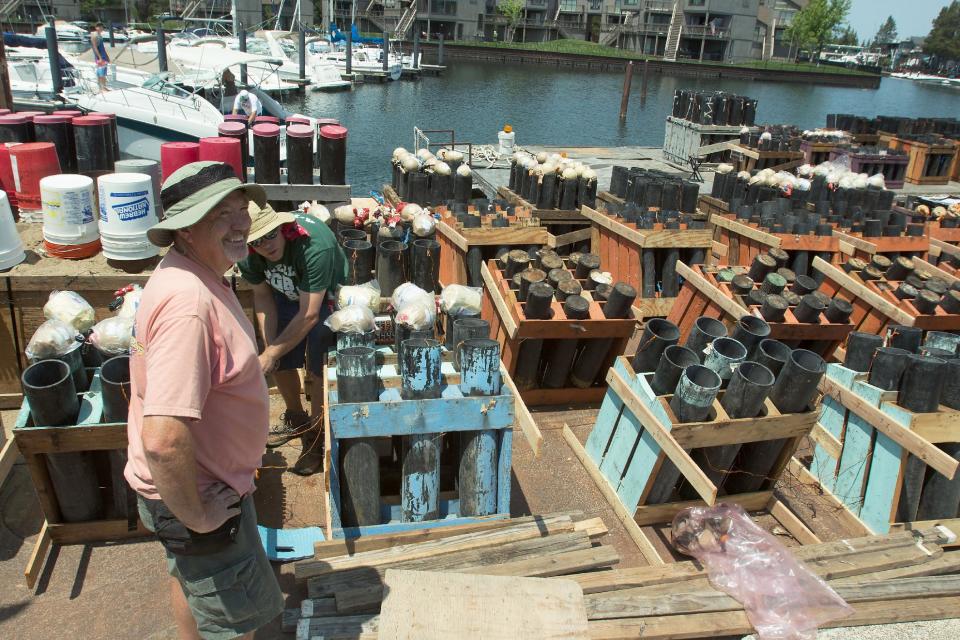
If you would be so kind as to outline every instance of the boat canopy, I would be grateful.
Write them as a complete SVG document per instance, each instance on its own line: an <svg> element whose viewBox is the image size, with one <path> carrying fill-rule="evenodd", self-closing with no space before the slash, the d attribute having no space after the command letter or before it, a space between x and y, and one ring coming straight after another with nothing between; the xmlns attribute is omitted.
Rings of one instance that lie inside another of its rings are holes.
<svg viewBox="0 0 960 640"><path fill-rule="evenodd" d="M168 48L168 57L183 66L208 69L219 74L225 69L243 64L262 63L276 65L282 65L284 61L275 57L235 51L226 47L224 43L217 43L208 41L196 46L174 46Z"/></svg>
<svg viewBox="0 0 960 640"><path fill-rule="evenodd" d="M383 45L383 38L372 38L362 37L356 24L351 25L351 42L355 43ZM346 36L340 30L335 23L330 23L330 38L331 42L346 42Z"/></svg>
<svg viewBox="0 0 960 640"><path fill-rule="evenodd" d="M16 47L33 48L47 50L47 45L46 38L9 32L3 32L3 41L5 46L12 47ZM64 86L73 86L72 75L73 65L68 62L63 56L58 53L58 61L61 72L61 76L64 80Z"/></svg>

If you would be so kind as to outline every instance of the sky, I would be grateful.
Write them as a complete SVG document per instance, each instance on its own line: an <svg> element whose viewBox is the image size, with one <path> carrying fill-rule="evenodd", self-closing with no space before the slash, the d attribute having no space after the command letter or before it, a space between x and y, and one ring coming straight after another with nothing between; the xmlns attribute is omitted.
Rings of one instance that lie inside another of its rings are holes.
<svg viewBox="0 0 960 640"><path fill-rule="evenodd" d="M929 33L932 22L939 13L940 9L949 4L949 0L852 0L852 6L847 20L855 30L861 40L871 39L888 16L893 16L898 29L898 35L903 38L913 36L924 36Z"/></svg>

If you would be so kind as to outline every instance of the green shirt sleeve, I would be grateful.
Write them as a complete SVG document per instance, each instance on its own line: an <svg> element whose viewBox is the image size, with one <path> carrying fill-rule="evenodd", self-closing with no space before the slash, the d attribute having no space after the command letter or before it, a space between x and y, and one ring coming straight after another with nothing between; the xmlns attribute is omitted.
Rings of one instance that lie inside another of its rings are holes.
<svg viewBox="0 0 960 640"><path fill-rule="evenodd" d="M263 283L265 281L264 262L255 253L240 261L237 265L244 280L254 285Z"/></svg>

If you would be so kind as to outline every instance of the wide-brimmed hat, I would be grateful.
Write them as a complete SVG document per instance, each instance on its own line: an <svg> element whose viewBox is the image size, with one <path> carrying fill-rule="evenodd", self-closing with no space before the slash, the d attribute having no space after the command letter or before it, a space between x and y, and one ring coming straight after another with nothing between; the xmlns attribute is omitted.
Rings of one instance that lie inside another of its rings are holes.
<svg viewBox="0 0 960 640"><path fill-rule="evenodd" d="M164 181L160 196L164 212L164 220L156 224L147 231L147 237L155 246L166 247L173 243L175 230L192 226L201 220L225 198L234 192L244 191L246 195L259 205L266 204L266 194L263 188L255 184L244 184L237 178L232 166L222 162L202 161L187 164L177 170Z"/></svg>
<svg viewBox="0 0 960 640"><path fill-rule="evenodd" d="M296 221L294 214L287 212L277 212L268 204L260 205L252 201L248 206L252 221L250 230L248 236L247 242L254 242L272 231L283 224L291 223Z"/></svg>

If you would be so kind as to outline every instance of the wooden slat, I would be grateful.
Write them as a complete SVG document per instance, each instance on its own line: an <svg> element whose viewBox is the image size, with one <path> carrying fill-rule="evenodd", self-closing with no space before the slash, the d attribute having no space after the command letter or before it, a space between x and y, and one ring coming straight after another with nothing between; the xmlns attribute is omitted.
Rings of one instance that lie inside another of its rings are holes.
<svg viewBox="0 0 960 640"><path fill-rule="evenodd" d="M351 199L351 185L307 185L285 184L259 184L266 190L268 200L290 200L300 202L304 201L331 202L340 202L349 203Z"/></svg>
<svg viewBox="0 0 960 640"><path fill-rule="evenodd" d="M644 403L639 400L625 380L615 369L610 368L606 380L611 390L618 394L623 402L641 421L646 430L655 440L665 454L708 505L714 504L717 494L717 488L683 448L675 440L670 433L670 429L662 423Z"/></svg>
<svg viewBox="0 0 960 640"><path fill-rule="evenodd" d="M590 240L592 236L592 227L588 227L556 236L548 233L546 245L553 248L566 246L578 242Z"/></svg>
<svg viewBox="0 0 960 640"><path fill-rule="evenodd" d="M503 382L509 389L515 399L514 416L534 454L535 458L539 456L543 441L543 436L536 422L528 410L519 390L518 390L509 374L502 363L500 364L501 373L501 378Z"/></svg>
<svg viewBox="0 0 960 640"><path fill-rule="evenodd" d="M778 237L747 225L720 215L715 214L710 216L710 223L717 227L723 228L739 235L759 242L770 247L779 247L781 242Z"/></svg>
<svg viewBox="0 0 960 640"><path fill-rule="evenodd" d="M841 269L825 261L817 255L812 262L812 267L834 281L847 291L866 302L895 322L907 326L913 326L915 318L864 285L855 280Z"/></svg>
<svg viewBox="0 0 960 640"><path fill-rule="evenodd" d="M489 271L486 263L481 263L481 276L488 293L493 302L497 313L509 339L513 340L516 336L518 331L518 326L502 296L499 292L497 285Z"/></svg>
<svg viewBox="0 0 960 640"><path fill-rule="evenodd" d="M694 500L655 505L645 505L638 507L634 519L638 525L643 526L671 522L677 514L687 508L706 506L702 500ZM743 494L723 496L721 501L740 505L747 511L759 511L766 508L773 497L771 490Z"/></svg>
<svg viewBox="0 0 960 640"><path fill-rule="evenodd" d="M862 399L849 389L845 388L826 375L819 385L821 392L832 397L841 404L862 417L873 427L887 436L931 467L949 479L954 477L960 462L933 444L908 429Z"/></svg>
<svg viewBox="0 0 960 640"><path fill-rule="evenodd" d="M850 533L863 535L870 535L874 533L868 526L855 515L835 496L821 485L817 478L810 473L796 458L792 458L789 463L787 469L796 480L808 486L830 504L832 514L840 520Z"/></svg>
<svg viewBox="0 0 960 640"><path fill-rule="evenodd" d="M51 544L51 540L48 529L48 525L45 519L33 548L24 571L25 580L28 587L33 589L40 574L45 561L46 556Z"/></svg>
<svg viewBox="0 0 960 640"><path fill-rule="evenodd" d="M738 319L744 315L748 314L748 310L726 296L709 282L701 275L693 269L682 262L678 261L677 266L677 271L678 275L684 278L709 298L711 302L715 304L733 319Z"/></svg>
<svg viewBox="0 0 960 640"><path fill-rule="evenodd" d="M772 497L769 504L767 505L767 509L773 517L777 519L798 542L803 545L810 545L819 544L823 541L817 536L785 505L775 497Z"/></svg>
<svg viewBox="0 0 960 640"><path fill-rule="evenodd" d="M633 514L626 509L614 490L595 464L589 457L574 433L568 426L564 425L562 435L569 446L593 480L595 484L599 489L630 537L635 543L646 561L652 565L661 565L665 563L651 542L633 519Z"/></svg>
<svg viewBox="0 0 960 640"><path fill-rule="evenodd" d="M811 431L810 436L812 440L823 448L829 456L835 460L840 458L843 444L838 439L831 434L818 422Z"/></svg>

